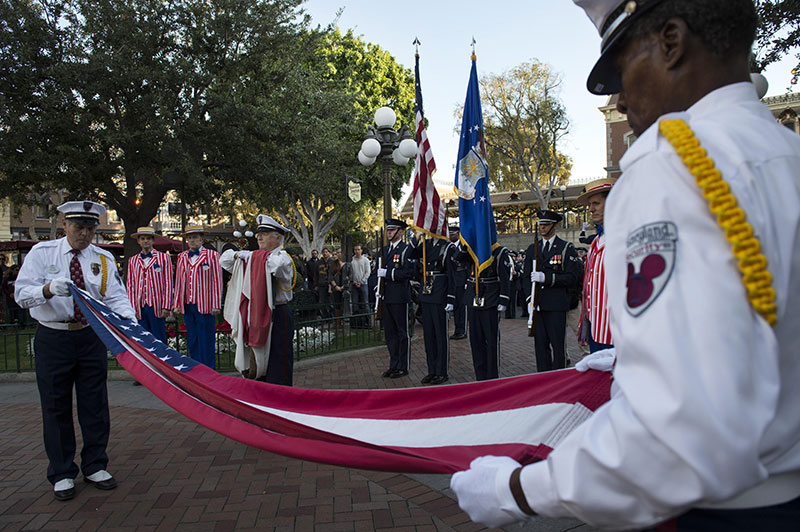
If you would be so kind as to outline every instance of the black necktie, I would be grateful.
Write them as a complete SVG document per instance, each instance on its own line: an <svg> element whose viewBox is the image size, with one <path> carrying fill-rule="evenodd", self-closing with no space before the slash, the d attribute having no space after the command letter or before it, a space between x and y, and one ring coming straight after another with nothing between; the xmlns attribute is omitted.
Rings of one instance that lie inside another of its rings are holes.
<svg viewBox="0 0 800 532"><path fill-rule="evenodd" d="M140 255L142 259L148 259L152 257L152 252L147 252L149 253L141 253Z"/></svg>
<svg viewBox="0 0 800 532"><path fill-rule="evenodd" d="M190 250L188 254L190 256L188 257L199 256L200 252L200 250Z"/></svg>

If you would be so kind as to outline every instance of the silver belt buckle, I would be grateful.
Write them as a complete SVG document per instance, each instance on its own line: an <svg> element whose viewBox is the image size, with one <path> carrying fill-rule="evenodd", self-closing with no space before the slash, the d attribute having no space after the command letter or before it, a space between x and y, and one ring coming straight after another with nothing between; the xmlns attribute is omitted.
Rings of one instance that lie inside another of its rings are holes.
<svg viewBox="0 0 800 532"><path fill-rule="evenodd" d="M473 306L476 308L483 308L485 303L485 298L482 296L477 296L477 294L474 298L473 302Z"/></svg>

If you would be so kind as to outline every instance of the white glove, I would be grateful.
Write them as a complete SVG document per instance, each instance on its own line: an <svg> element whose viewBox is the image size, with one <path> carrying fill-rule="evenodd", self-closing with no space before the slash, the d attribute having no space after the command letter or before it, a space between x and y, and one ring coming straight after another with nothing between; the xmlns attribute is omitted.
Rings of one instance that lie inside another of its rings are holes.
<svg viewBox="0 0 800 532"><path fill-rule="evenodd" d="M498 312L502 312L506 311L506 306L501 304L499 304L498 307Z"/></svg>
<svg viewBox="0 0 800 532"><path fill-rule="evenodd" d="M519 521L525 521L528 517L518 506L511 492L509 483L512 472L519 467L519 463L509 457L499 457L490 455L477 458L471 462L469 470L457 472L452 476L450 486L457 496L460 508L466 512L474 522L482 524L490 528L498 528Z"/></svg>
<svg viewBox="0 0 800 532"><path fill-rule="evenodd" d="M70 296L71 294L69 286L74 284L72 280L67 278L55 278L50 283L50 291L53 295L58 296Z"/></svg>
<svg viewBox="0 0 800 532"><path fill-rule="evenodd" d="M545 276L544 272L538 271L533 271L530 276L531 282L545 283Z"/></svg>
<svg viewBox="0 0 800 532"><path fill-rule="evenodd" d="M235 257L245 262L247 262L251 256L252 252L248 250L241 250L237 252L236 251Z"/></svg>
<svg viewBox="0 0 800 532"><path fill-rule="evenodd" d="M387 269L385 268L379 268L377 271L377 273L378 277L383 278L385 278L387 274Z"/></svg>
<svg viewBox="0 0 800 532"><path fill-rule="evenodd" d="M585 232L589 227L591 225L587 222L583 222L582 226L582 230Z"/></svg>
<svg viewBox="0 0 800 532"><path fill-rule="evenodd" d="M132 315L120 315L120 317L122 320L131 321L135 323L138 323L134 314L130 314Z"/></svg>
<svg viewBox="0 0 800 532"><path fill-rule="evenodd" d="M615 348L608 348L596 352L586 356L575 364L575 369L581 372L585 372L590 369L608 372L612 371L615 360Z"/></svg>
<svg viewBox="0 0 800 532"><path fill-rule="evenodd" d="M452 312L454 309L454 305L449 303L445 305L445 311L448 312Z"/></svg>

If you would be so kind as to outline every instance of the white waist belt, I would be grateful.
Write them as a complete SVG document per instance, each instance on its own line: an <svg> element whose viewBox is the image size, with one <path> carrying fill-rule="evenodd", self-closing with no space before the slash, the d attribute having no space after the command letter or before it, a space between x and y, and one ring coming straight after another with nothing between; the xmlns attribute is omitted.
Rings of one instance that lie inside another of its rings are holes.
<svg viewBox="0 0 800 532"><path fill-rule="evenodd" d="M724 502L698 505L699 508L716 509L740 509L770 506L787 502L800 496L800 471L771 476L763 483L753 487Z"/></svg>
<svg viewBox="0 0 800 532"><path fill-rule="evenodd" d="M39 324L46 327L53 329L59 330L74 331L81 330L88 326L80 322L52 322L40 321Z"/></svg>

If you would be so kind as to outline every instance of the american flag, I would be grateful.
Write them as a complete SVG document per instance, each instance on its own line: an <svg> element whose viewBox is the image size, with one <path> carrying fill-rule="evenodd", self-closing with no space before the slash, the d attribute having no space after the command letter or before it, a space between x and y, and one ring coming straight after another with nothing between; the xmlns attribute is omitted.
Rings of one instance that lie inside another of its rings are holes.
<svg viewBox="0 0 800 532"><path fill-rule="evenodd" d="M278 386L239 377L224 376L161 343L134 321L123 320L107 307L84 291L72 287L73 296L94 330L118 360L140 383L178 412L211 430L248 445L290 457L349 467L384 471L430 473L450 473L468 468L474 458L489 454L510 456L524 464L542 459L575 427L609 399L610 374L591 371L582 374L572 369L487 381L436 387L383 390L320 390Z"/></svg>
<svg viewBox="0 0 800 532"><path fill-rule="evenodd" d="M433 182L433 176L436 171L436 166L424 124L423 104L419 68L419 56L417 52L415 69L416 105L416 136L417 150L413 186L414 207L413 220L413 227L435 237L448 238L448 228L446 212Z"/></svg>

